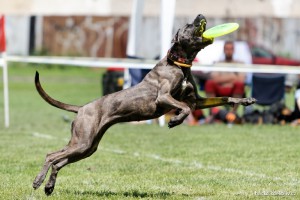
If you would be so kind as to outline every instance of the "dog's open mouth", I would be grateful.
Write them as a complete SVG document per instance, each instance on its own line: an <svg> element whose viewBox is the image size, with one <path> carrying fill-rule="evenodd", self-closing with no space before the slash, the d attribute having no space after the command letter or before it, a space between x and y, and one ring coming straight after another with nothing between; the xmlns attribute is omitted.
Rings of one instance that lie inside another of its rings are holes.
<svg viewBox="0 0 300 200"><path fill-rule="evenodd" d="M206 21L205 19L201 19L201 20L198 24L194 24L195 26L195 30L194 35L197 37L201 37L206 28Z"/></svg>

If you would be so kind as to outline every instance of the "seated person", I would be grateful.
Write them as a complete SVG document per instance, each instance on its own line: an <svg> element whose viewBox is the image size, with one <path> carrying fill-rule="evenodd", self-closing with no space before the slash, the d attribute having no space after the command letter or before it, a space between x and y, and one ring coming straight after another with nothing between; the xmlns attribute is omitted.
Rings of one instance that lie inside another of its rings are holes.
<svg viewBox="0 0 300 200"><path fill-rule="evenodd" d="M300 82L299 80L295 93L294 111L290 111L289 109L283 109L282 113L283 119L287 122L292 122L290 123L294 126L299 126L300 124Z"/></svg>
<svg viewBox="0 0 300 200"><path fill-rule="evenodd" d="M246 77L247 76L243 73L231 72L211 72L210 77L206 82L205 85L205 90L207 97L228 96L242 98L245 92L244 88L244 84ZM225 59L222 63L240 63L233 59L234 49L234 43L231 41L227 41L224 45L224 51ZM231 111L230 117L226 121L231 121L235 119L235 117L232 117L232 113L235 114L237 109L236 105ZM211 109L211 116L216 116L216 113L217 115L219 109L217 107Z"/></svg>

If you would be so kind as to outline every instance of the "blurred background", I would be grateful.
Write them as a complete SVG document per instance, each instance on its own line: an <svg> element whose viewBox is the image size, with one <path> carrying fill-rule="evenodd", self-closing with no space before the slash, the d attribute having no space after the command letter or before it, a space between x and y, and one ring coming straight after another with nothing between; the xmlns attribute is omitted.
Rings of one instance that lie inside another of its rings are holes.
<svg viewBox="0 0 300 200"><path fill-rule="evenodd" d="M67 0L63 1L55 0L13 0L7 1L1 0L0 13L6 15L7 49L7 54L20 55L43 54L50 55L64 55L102 57L115 57L119 58L126 57L126 48L128 40L129 21L135 1L131 0L89 0L79 1ZM197 14L201 13L207 17L209 27L226 22L239 22L240 30L227 36L231 39L245 41L251 45L257 45L266 49L277 55L300 60L300 46L295 44L300 44L300 2L295 0L254 0L250 1L242 0L223 0L207 1L175 0L173 35L177 29L193 19ZM161 14L161 0L145 0L142 9L142 21L138 34L137 56L147 58L155 58L160 50L160 31L159 18Z"/></svg>
<svg viewBox="0 0 300 200"><path fill-rule="evenodd" d="M288 102L289 107L294 107L294 88L298 85L300 60L300 2L295 0L254 0L250 1L242 0L217 0L213 1L171 0L69 0L62 1L56 0L12 0L8 1L0 0L0 14L5 17L6 49L7 61L32 62L32 57L40 56L41 58L37 63L75 65L101 67L108 71L99 73L101 90L103 95L137 84L155 64L157 59L164 57L171 44L171 39L178 29L187 23L191 23L197 14L203 14L207 19L207 28L220 24L230 22L236 22L240 24L239 30L216 39L214 43L200 52L195 60L194 75L201 92L206 95L205 86L206 80L211 78L211 71L221 70L247 73L247 77L242 81L246 88L244 96L252 96L254 85L252 81L252 73L275 73L284 76L283 84L274 89L278 91L285 87L286 91L292 91L292 98ZM235 49L233 57L239 64L233 64L220 68L213 65L224 59L223 47L226 40L235 41ZM153 62L147 63L142 60L137 64L132 60L128 61L114 60L110 63L90 59L119 58L149 59ZM70 63L71 58L81 59L90 58L83 63L79 60ZM257 98L271 98L270 96L256 97ZM267 87L261 91L271 91ZM283 99L285 94L277 94ZM260 83L259 87L266 84ZM54 59L48 60L54 55ZM134 69L127 69L134 66Z"/></svg>

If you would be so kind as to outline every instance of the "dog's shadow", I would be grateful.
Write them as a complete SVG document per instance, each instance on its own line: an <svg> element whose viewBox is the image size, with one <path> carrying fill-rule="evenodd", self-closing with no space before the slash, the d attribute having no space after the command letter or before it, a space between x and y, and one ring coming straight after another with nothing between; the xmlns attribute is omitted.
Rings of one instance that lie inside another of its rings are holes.
<svg viewBox="0 0 300 200"><path fill-rule="evenodd" d="M165 191L157 192L144 192L137 190L128 191L124 192L120 192L104 191L77 191L65 190L66 193L71 194L78 196L86 196L105 197L110 197L115 196L124 197L143 198L149 198L160 199L164 199L173 195L188 196L187 194L180 194L170 193Z"/></svg>

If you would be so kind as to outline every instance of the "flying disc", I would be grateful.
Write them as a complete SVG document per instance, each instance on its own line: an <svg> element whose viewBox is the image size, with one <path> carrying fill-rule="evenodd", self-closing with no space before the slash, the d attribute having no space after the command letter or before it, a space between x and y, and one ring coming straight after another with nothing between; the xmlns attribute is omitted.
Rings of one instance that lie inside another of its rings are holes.
<svg viewBox="0 0 300 200"><path fill-rule="evenodd" d="M203 37L208 38L213 38L222 36L230 33L238 29L239 28L239 24L237 23L224 23L226 24L221 24L213 27L207 30L203 33Z"/></svg>

